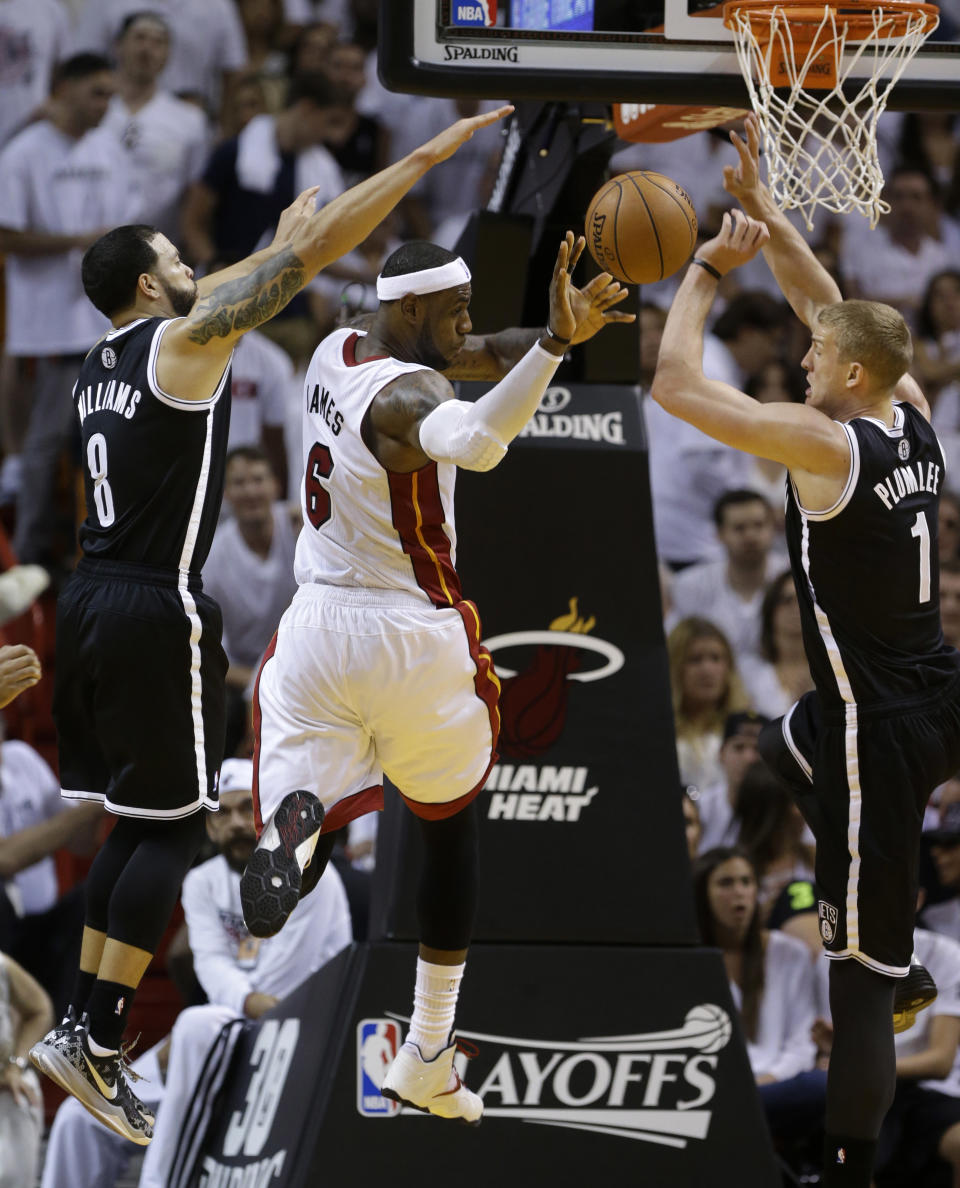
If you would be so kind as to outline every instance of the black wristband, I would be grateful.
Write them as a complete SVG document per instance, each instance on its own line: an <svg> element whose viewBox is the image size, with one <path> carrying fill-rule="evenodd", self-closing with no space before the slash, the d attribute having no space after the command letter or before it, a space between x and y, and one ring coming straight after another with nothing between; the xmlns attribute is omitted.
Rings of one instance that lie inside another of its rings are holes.
<svg viewBox="0 0 960 1188"><path fill-rule="evenodd" d="M711 264L702 258L694 257L690 263L700 266L718 281L723 280L723 274Z"/></svg>
<svg viewBox="0 0 960 1188"><path fill-rule="evenodd" d="M570 346L572 339L562 337L553 332L548 323L546 327L546 336L558 343L565 346Z"/></svg>

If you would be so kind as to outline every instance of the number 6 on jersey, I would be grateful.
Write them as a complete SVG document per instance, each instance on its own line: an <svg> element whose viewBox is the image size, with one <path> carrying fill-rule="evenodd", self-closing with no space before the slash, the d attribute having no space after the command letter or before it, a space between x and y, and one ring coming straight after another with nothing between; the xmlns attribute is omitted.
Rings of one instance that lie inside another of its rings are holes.
<svg viewBox="0 0 960 1188"><path fill-rule="evenodd" d="M305 477L305 501L307 518L314 528L318 530L330 519L332 513L330 494L321 481L330 477L334 464L329 447L320 443L314 443L308 455Z"/></svg>

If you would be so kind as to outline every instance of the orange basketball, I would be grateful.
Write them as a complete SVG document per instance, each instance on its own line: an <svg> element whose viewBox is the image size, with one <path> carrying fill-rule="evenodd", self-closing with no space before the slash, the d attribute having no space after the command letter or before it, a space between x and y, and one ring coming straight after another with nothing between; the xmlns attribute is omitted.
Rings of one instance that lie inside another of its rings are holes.
<svg viewBox="0 0 960 1188"><path fill-rule="evenodd" d="M586 214L585 233L589 251L599 266L622 282L630 284L650 284L662 280L676 272L690 258L696 243L698 226L696 213L687 193L671 178L653 171L637 170L614 176L594 195Z"/></svg>

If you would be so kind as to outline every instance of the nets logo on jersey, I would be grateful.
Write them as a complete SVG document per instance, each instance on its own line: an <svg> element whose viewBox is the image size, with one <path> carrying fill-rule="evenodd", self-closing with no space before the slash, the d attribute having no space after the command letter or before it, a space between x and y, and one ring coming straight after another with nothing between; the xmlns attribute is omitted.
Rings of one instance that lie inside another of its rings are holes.
<svg viewBox="0 0 960 1188"><path fill-rule="evenodd" d="M471 0L467 2L460 0L453 0L451 5L452 25L457 26L472 26L489 27L496 24L497 14L497 0Z"/></svg>
<svg viewBox="0 0 960 1188"><path fill-rule="evenodd" d="M690 1141L707 1139L721 1058L733 1035L730 1015L716 1003L700 1003L687 1010L680 1026L646 1033L555 1040L472 1033L458 1028L458 1036L477 1045L477 1055L469 1063L461 1052L454 1058L457 1071L483 1100L485 1121L497 1118L579 1130L684 1149ZM364 1020L358 1027L358 1107L364 1116L392 1116L388 1109L363 1108L368 1077L363 1057L366 1050L363 1035L371 1034L379 1078L381 1034L396 1026L392 1019ZM422 1116L419 1112L378 1098L374 1099L406 1116Z"/></svg>
<svg viewBox="0 0 960 1188"><path fill-rule="evenodd" d="M900 441L898 448L898 454L901 459L905 461L909 458L910 452L910 442L905 438Z"/></svg>
<svg viewBox="0 0 960 1188"><path fill-rule="evenodd" d="M400 1103L380 1097L380 1088L386 1073L398 1053L401 1041L399 1023L389 1019L367 1019L360 1022L357 1029L357 1109L361 1115L369 1117L392 1117L401 1111Z"/></svg>
<svg viewBox="0 0 960 1188"><path fill-rule="evenodd" d="M109 347L104 347L101 352L101 361L103 366L108 369L115 368L117 361L117 356L114 350Z"/></svg>
<svg viewBox="0 0 960 1188"><path fill-rule="evenodd" d="M838 920L838 913L837 909L821 899L818 903L819 925L821 936L825 944L831 943L835 937Z"/></svg>

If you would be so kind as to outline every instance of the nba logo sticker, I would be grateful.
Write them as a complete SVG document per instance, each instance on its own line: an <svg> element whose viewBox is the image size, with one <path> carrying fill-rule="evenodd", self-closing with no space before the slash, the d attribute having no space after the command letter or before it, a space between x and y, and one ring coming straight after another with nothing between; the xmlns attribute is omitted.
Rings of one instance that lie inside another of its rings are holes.
<svg viewBox="0 0 960 1188"><path fill-rule="evenodd" d="M496 24L497 14L497 0L452 0L451 6L452 14L452 25L457 26L489 27Z"/></svg>
<svg viewBox="0 0 960 1188"><path fill-rule="evenodd" d="M359 1023L357 1029L357 1107L360 1114L366 1117L390 1117L400 1113L401 1104L381 1097L380 1090L385 1074L396 1056L401 1042L399 1025L395 1021L386 1019L366 1019Z"/></svg>

